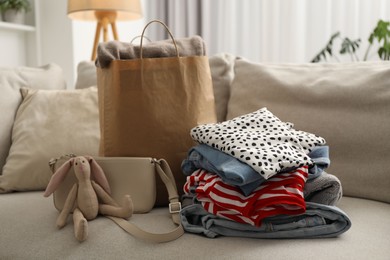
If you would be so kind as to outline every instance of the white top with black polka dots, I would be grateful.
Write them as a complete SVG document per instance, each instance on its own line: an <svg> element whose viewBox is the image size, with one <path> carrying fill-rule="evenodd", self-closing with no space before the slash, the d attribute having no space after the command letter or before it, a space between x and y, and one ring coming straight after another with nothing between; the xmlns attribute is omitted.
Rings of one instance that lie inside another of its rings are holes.
<svg viewBox="0 0 390 260"><path fill-rule="evenodd" d="M275 116L265 107L259 110L221 123L206 124L197 126L191 130L191 136L196 141L208 145L232 156L249 165L266 179L268 179L282 170L288 168L298 168L306 165L311 166L312 162L308 154L313 147L326 144L325 139L310 133L293 129L293 124L284 122Z"/></svg>

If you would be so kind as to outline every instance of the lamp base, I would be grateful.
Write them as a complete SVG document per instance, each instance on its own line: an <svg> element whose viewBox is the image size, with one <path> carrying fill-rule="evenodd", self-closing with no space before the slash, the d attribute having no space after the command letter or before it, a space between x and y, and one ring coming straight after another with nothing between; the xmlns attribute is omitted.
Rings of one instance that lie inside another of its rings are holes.
<svg viewBox="0 0 390 260"><path fill-rule="evenodd" d="M103 30L103 41L106 42L108 41L108 27L110 24L112 31L114 40L118 40L118 36L115 22L117 14L115 11L95 11L95 15L97 20L97 24L94 41L91 60L95 60L97 55L97 46L99 41L100 35L101 30Z"/></svg>

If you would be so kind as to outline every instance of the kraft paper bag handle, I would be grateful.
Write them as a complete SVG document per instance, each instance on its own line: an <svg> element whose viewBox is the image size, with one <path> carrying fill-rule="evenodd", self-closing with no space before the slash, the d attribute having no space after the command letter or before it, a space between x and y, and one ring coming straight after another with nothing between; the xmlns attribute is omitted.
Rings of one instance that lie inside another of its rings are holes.
<svg viewBox="0 0 390 260"><path fill-rule="evenodd" d="M143 36L140 35L136 36L135 37L131 39L130 43L133 44L133 42L139 38L140 38ZM150 38L146 36L144 36L142 37L144 38L149 42L151 42Z"/></svg>
<svg viewBox="0 0 390 260"><path fill-rule="evenodd" d="M144 36L146 30L151 24L156 23L157 23L163 26L168 33L174 45L176 52L176 57L179 58L180 58L178 49L177 44L173 36L173 35L167 25L163 22L159 20L152 20L146 24L140 36L141 40L140 41L140 54L141 68L140 73L141 71L141 81L143 84L144 80L144 68L143 49L143 39L145 38L145 34Z"/></svg>
<svg viewBox="0 0 390 260"><path fill-rule="evenodd" d="M143 41L145 32L148 26L153 23L158 23L165 27L166 30L170 36L172 40L175 47L176 52L176 56L179 57L179 53L177 45L175 40L172 34L167 25L163 22L159 20L153 20L146 24L143 30L141 35L140 48L140 59L144 58L143 57Z"/></svg>

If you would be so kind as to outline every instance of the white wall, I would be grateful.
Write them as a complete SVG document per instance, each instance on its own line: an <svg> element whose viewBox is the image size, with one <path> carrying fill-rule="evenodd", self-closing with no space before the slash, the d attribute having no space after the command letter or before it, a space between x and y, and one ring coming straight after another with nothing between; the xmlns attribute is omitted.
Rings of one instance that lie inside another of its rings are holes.
<svg viewBox="0 0 390 260"><path fill-rule="evenodd" d="M69 88L73 88L77 75L77 64L81 61L86 60L90 60L91 56L96 26L96 22L73 21L67 17L67 0L41 0L40 5L40 12L42 55L41 64L52 62L59 64L63 68L67 83ZM126 22L117 22L118 37L120 41L130 41L131 38L139 34L145 21L141 20ZM110 40L112 40L111 30L109 30Z"/></svg>
<svg viewBox="0 0 390 260"><path fill-rule="evenodd" d="M41 60L41 64L54 63L58 64L63 70L68 86L73 84L75 75L73 71L73 62L72 55L73 57L72 26L72 22L66 17L67 0L41 0L40 5L40 23L41 45L41 49L42 55Z"/></svg>
<svg viewBox="0 0 390 260"><path fill-rule="evenodd" d="M279 62L307 62L323 47L332 33L338 30L345 36L349 36L351 39L362 38L362 45L361 52L365 52L368 34L374 27L378 19L390 20L390 0L290 0L286 1L278 0L215 0L207 2L212 8L209 21L206 25L205 32L211 33L205 37L210 54L221 52L228 52L246 57L254 61ZM40 48L38 48L37 59L28 59L26 41L28 46L36 44L29 39L25 40L26 34L5 30L0 30L0 66L37 65L54 62L62 67L69 86L73 86L76 79L76 67L81 60L90 60L96 24L92 22L71 21L66 14L67 0L34 0L39 8L37 15ZM149 17L141 20L129 22L118 22L119 40L127 41L140 34L145 21L154 17ZM238 12L245 12L246 16L254 18L249 23L247 19L233 18ZM150 1L150 11L157 6L154 1ZM142 0L143 8L145 13L147 0ZM252 44L247 47L247 43Z"/></svg>
<svg viewBox="0 0 390 260"><path fill-rule="evenodd" d="M92 50L93 44L96 28L96 22L76 21L72 21L73 53L73 59L74 73L76 73L77 65L80 61L91 60ZM116 23L117 27L119 41L126 42L130 42L132 38L140 34L145 23L143 18L135 21L118 22ZM113 40L111 28L109 28L109 40ZM100 41L102 41L102 32L101 37Z"/></svg>
<svg viewBox="0 0 390 260"><path fill-rule="evenodd" d="M25 39L26 35L17 31L7 30L0 30L0 66L6 66L10 67L17 66L21 64L27 64L26 55L27 55L25 45Z"/></svg>
<svg viewBox="0 0 390 260"><path fill-rule="evenodd" d="M227 52L248 58L253 61L270 62L309 62L325 45L333 33L340 31L343 37L349 37L352 41L361 38L362 44L360 51L361 58L366 50L369 34L374 28L379 19L390 21L390 0L247 0L243 1L235 0L215 0L211 1L203 0L203 8L206 17L211 17L202 29L210 54L221 52ZM338 41L338 52L340 43Z"/></svg>
<svg viewBox="0 0 390 260"><path fill-rule="evenodd" d="M39 24L38 16L34 15L39 12L39 7L35 6L35 2L40 0L29 0L30 2L32 11L25 14L24 25L12 24L13 23L1 22L2 18L0 14L0 66L7 66L11 67L21 65L30 65L32 66L40 63L40 59L41 55L40 48L38 48L40 39L39 34L39 26L35 26L35 24Z"/></svg>

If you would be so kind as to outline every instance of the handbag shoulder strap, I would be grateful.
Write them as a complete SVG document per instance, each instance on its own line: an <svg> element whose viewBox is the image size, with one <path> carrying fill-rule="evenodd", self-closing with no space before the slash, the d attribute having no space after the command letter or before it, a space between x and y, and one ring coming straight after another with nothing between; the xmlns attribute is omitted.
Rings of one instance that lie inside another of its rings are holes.
<svg viewBox="0 0 390 260"><path fill-rule="evenodd" d="M164 183L167 189L169 197L169 211L171 215L173 222L178 226L170 232L164 233L151 233L146 231L131 223L124 219L115 217L107 216L108 218L112 220L117 224L124 230L130 234L138 238L155 242L166 242L174 240L178 238L184 234L184 230L181 224L180 219L181 204L179 200L179 196L177 190L174 177L170 168L167 162L163 159L158 160L156 159L152 159L155 166L157 172Z"/></svg>

